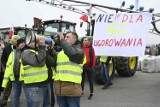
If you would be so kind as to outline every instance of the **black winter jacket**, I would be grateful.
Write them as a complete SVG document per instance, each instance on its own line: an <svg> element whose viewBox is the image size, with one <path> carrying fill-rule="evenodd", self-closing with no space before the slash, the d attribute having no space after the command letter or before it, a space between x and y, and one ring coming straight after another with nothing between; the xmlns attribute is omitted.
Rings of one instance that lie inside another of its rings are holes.
<svg viewBox="0 0 160 107"><path fill-rule="evenodd" d="M4 48L1 59L1 61L4 67L5 68L6 68L6 64L8 60L8 58L10 54L14 48L15 49L17 48L11 44L10 44L8 45ZM12 50L12 45L13 47L13 48Z"/></svg>

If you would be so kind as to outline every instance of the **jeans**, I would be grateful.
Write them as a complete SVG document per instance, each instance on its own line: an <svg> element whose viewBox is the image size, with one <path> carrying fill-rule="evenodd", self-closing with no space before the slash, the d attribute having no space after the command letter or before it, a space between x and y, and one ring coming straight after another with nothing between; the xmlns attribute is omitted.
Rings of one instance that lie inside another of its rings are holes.
<svg viewBox="0 0 160 107"><path fill-rule="evenodd" d="M109 69L110 65L109 64L105 65L103 62L101 72L102 76L106 77L105 78L105 85L109 85L109 84L111 81L109 74Z"/></svg>
<svg viewBox="0 0 160 107"><path fill-rule="evenodd" d="M24 87L26 97L27 101L27 107L51 107L51 95L50 88L50 84L45 85L47 86L33 87Z"/></svg>
<svg viewBox="0 0 160 107"><path fill-rule="evenodd" d="M20 100L21 91L22 87L21 89L22 83L22 82L17 79L16 80L12 82L12 92L13 94L11 98L11 101L12 105L11 103L12 107L19 107L20 102L19 104Z"/></svg>
<svg viewBox="0 0 160 107"><path fill-rule="evenodd" d="M60 107L80 107L80 97L75 97L61 96L57 96L57 102L59 106Z"/></svg>

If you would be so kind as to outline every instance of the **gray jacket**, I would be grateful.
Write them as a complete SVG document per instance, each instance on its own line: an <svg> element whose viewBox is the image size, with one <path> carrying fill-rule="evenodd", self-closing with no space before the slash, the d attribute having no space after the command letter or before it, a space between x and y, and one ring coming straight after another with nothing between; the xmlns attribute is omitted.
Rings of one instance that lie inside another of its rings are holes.
<svg viewBox="0 0 160 107"><path fill-rule="evenodd" d="M74 45L69 44L65 39L63 39L59 42L61 42L61 46L64 51L65 54L69 57L70 61L74 62L78 64L82 64L84 59L84 52L82 48L81 47L80 43L78 43Z"/></svg>
<svg viewBox="0 0 160 107"><path fill-rule="evenodd" d="M14 59L14 65L13 69L15 77L18 77L19 79L20 68L20 64L19 60L22 52L22 49L16 48L18 49L13 49L14 55L15 56Z"/></svg>
<svg viewBox="0 0 160 107"><path fill-rule="evenodd" d="M46 53L45 46L39 46L38 51L37 49L38 54L37 55L33 52L24 50L22 53L22 63L25 67L25 65L29 65L33 66L38 67L44 66L46 58Z"/></svg>

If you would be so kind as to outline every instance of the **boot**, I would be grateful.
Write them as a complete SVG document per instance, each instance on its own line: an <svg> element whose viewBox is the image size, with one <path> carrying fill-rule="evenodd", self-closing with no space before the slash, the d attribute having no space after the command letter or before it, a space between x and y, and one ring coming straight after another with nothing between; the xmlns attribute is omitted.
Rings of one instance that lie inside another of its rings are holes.
<svg viewBox="0 0 160 107"><path fill-rule="evenodd" d="M90 94L88 98L88 100L91 100L93 98L93 94Z"/></svg>

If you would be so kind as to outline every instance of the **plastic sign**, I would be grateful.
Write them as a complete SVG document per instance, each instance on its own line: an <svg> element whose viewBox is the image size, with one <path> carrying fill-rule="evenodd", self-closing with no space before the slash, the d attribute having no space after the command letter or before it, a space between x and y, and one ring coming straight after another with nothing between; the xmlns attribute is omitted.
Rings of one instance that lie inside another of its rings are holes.
<svg viewBox="0 0 160 107"><path fill-rule="evenodd" d="M143 56L145 51L146 43L147 38L150 25L152 17L152 14L148 13L119 13L115 14L96 14L95 24L93 40L93 46L95 50L96 55L99 56L105 55L110 56Z"/></svg>

